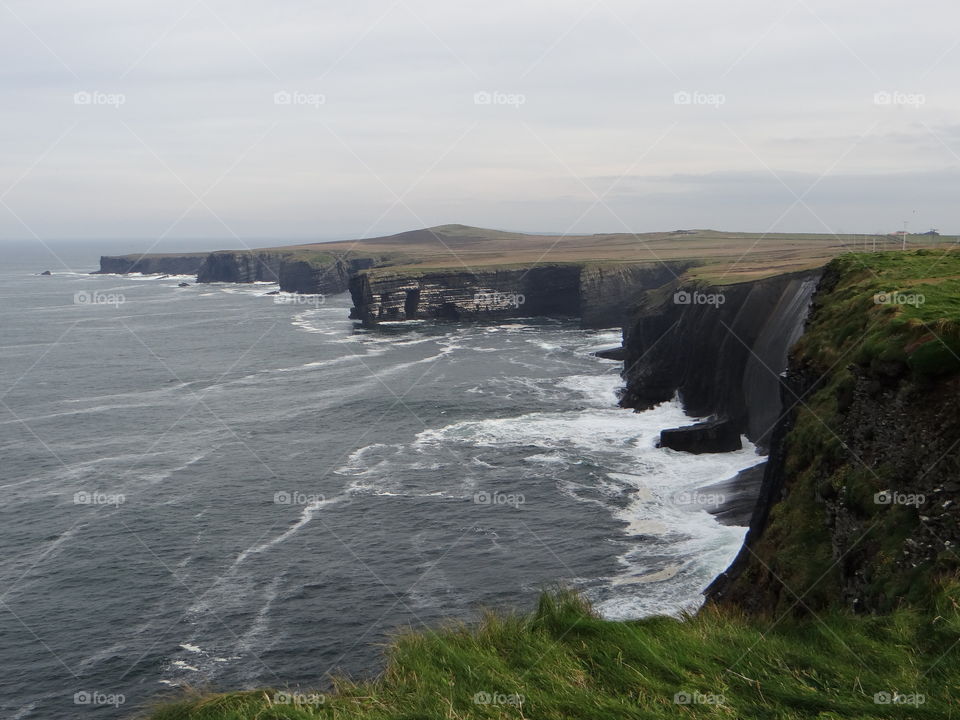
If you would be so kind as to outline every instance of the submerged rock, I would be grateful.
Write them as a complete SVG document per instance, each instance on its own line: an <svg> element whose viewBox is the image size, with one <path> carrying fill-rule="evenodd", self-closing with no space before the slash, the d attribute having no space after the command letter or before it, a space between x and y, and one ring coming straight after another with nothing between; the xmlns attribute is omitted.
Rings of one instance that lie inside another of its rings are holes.
<svg viewBox="0 0 960 720"><path fill-rule="evenodd" d="M684 427L662 430L658 447L665 447L695 454L728 452L742 449L742 443L739 431L735 424L729 419L723 418L707 421Z"/></svg>
<svg viewBox="0 0 960 720"><path fill-rule="evenodd" d="M43 276L48 276L52 275L51 271L47 270L44 271L39 274Z"/></svg>
<svg viewBox="0 0 960 720"><path fill-rule="evenodd" d="M595 356L604 359L619 361L625 361L627 354L627 349L621 346L619 347L611 348L600 350L594 353Z"/></svg>

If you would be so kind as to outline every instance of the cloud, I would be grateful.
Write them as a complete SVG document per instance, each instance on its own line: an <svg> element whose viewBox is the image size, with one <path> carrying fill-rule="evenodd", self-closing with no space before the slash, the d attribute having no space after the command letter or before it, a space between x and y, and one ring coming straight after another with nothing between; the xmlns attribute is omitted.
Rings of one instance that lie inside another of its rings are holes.
<svg viewBox="0 0 960 720"><path fill-rule="evenodd" d="M959 209L946 199L960 161L953 70L959 53L953 35L960 8L945 1L926 3L923 11L883 0L864 22L862 9L827 2L640 5L623 0L588 2L530 0L442 3L437 0L364 1L332 6L293 0L253 5L215 0L129 3L107 0L57 7L11 0L0 33L5 58L0 109L0 192L10 211L0 206L0 237L256 237L297 238L375 235L444 221L531 230L639 231L699 225L754 229L776 220L793 200L770 170L801 193L807 179L828 174L806 200L824 223L868 228L919 209L944 228L960 226ZM790 211L783 220L803 230L823 229L820 219ZM603 179L631 177L598 205Z"/></svg>

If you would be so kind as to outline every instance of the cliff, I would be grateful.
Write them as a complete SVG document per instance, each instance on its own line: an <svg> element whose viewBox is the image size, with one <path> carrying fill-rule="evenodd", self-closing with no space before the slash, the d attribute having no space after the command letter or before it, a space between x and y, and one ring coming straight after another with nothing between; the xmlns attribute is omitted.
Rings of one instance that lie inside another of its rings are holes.
<svg viewBox="0 0 960 720"><path fill-rule="evenodd" d="M175 254L152 254L144 255L132 254L120 256L100 256L100 269L94 274L126 274L131 273L185 275L192 275L197 273L206 257L205 253L179 255Z"/></svg>
<svg viewBox="0 0 960 720"><path fill-rule="evenodd" d="M788 349L800 335L819 271L807 271L736 284L717 286L673 282L642 297L624 326L625 369L623 374L626 384L620 405L636 409L645 409L679 395L687 413L699 417L718 415L729 419L737 429L762 446L766 446L780 411L777 375L785 369Z"/></svg>
<svg viewBox="0 0 960 720"><path fill-rule="evenodd" d="M806 332L793 351L781 390L786 413L775 430L770 456L744 547L730 568L707 589L711 603L779 615L842 606L858 611L887 611L902 603L926 605L937 595L941 580L955 574L960 561L954 551L960 541L960 279L960 261L954 257L918 252L839 257L828 265L815 297Z"/></svg>
<svg viewBox="0 0 960 720"><path fill-rule="evenodd" d="M424 319L447 321L468 320L496 320L517 317L543 316L580 318L584 327L608 327L620 325L632 298L643 291L660 286L682 274L692 262L616 265L567 263L493 267L476 269L422 270L415 268L376 270L358 273L349 283L354 306L351 316L371 326L379 322Z"/></svg>
<svg viewBox="0 0 960 720"><path fill-rule="evenodd" d="M335 294L347 291L351 267L362 267L366 259L345 259L328 253L296 253L261 251L223 251L209 254L198 269L198 282L235 282L242 283L259 281L278 282L282 291L316 294Z"/></svg>

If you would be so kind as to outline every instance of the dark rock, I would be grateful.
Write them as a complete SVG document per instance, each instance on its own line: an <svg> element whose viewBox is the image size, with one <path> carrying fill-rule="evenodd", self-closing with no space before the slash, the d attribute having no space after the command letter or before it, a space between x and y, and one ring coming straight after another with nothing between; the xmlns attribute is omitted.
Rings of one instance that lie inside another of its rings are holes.
<svg viewBox="0 0 960 720"><path fill-rule="evenodd" d="M627 352L625 348L621 346L622 347L611 348L598 351L594 353L595 356L601 358L610 360L625 361Z"/></svg>
<svg viewBox="0 0 960 720"><path fill-rule="evenodd" d="M728 452L742 449L742 442L739 430L731 420L724 418L707 421L684 427L662 430L658 447L664 447L695 454Z"/></svg>
<svg viewBox="0 0 960 720"><path fill-rule="evenodd" d="M182 288L185 287L189 287L190 285L191 284L186 282L182 282L178 284L178 287Z"/></svg>
<svg viewBox="0 0 960 720"><path fill-rule="evenodd" d="M721 524L744 527L749 525L760 491L767 463L763 462L741 471L733 478L700 488L697 492L702 495L717 495L722 499L715 505L706 508Z"/></svg>
<svg viewBox="0 0 960 720"><path fill-rule="evenodd" d="M52 275L51 271L47 270L44 271L39 274L43 276L48 276Z"/></svg>
<svg viewBox="0 0 960 720"><path fill-rule="evenodd" d="M280 293L280 291L279 290L276 290L268 292L267 291L266 295L271 296L279 295Z"/></svg>
<svg viewBox="0 0 960 720"><path fill-rule="evenodd" d="M509 318L538 316L579 318L583 327L620 327L636 295L670 281L690 267L690 262L601 265L589 264L536 265L517 268L479 268L475 271L467 270L408 272L358 272L350 279L350 290L354 304L351 316L369 326L386 321L394 322L418 319L449 321L496 321ZM361 266L355 261L351 261L351 270Z"/></svg>
<svg viewBox="0 0 960 720"><path fill-rule="evenodd" d="M132 254L123 256L100 256L100 269L92 274L126 274L131 273L177 275L189 275L197 273L204 259L204 254L176 255L163 254L149 255Z"/></svg>
<svg viewBox="0 0 960 720"><path fill-rule="evenodd" d="M788 350L801 334L820 270L776 276L764 279L716 287L669 285L646 294L638 303L624 328L626 386L620 405L642 411L678 395L689 415L702 417L714 415L729 418L741 432L762 448L769 447L772 431L781 413L778 375L786 369Z"/></svg>

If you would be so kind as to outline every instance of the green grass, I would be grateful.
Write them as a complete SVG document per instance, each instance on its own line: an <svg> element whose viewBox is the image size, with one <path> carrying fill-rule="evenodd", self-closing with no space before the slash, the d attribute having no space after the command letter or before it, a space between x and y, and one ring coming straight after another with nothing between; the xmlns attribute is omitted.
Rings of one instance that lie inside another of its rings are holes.
<svg viewBox="0 0 960 720"><path fill-rule="evenodd" d="M960 372L960 255L919 249L915 251L843 255L830 262L825 271L825 283L834 285L817 294L811 322L792 352L791 366L804 369L811 378L822 378L822 386L798 405L795 426L786 439L789 500L774 507L762 540L754 550L757 561L750 564L739 582L745 593L755 593L761 585L770 589L769 575L776 576L771 593L784 586L805 592L801 605L791 593L783 593L771 606L784 610L792 606L799 612L831 606L840 594L840 570L825 517L824 498L836 499L865 521L870 533L860 548L871 579L868 591L878 609L889 609L899 601L922 602L941 574L954 572L957 558L949 554L906 573L897 563L905 537L918 531L919 512L906 508L888 508L872 503L873 494L893 485L887 466L867 469L842 445L846 434L843 402L855 385L855 372L875 377L889 375L900 377L901 387L929 388Z"/></svg>
<svg viewBox="0 0 960 720"><path fill-rule="evenodd" d="M941 718L960 713L954 694L960 689L960 664L950 648L960 637L956 586L942 592L934 616L904 609L882 617L827 613L809 620L750 618L713 608L680 620L662 617L629 622L600 620L577 595L566 592L544 594L530 616L489 614L476 627L451 627L434 632L409 632L401 635L388 647L385 673L370 682L340 682L326 695L289 689L198 695L158 708L149 717L153 720L297 720L312 718L423 720L461 718L613 719L618 718ZM923 704L876 704L875 694L924 695ZM677 704L677 693L718 701L713 703ZM283 702L282 692L307 703Z"/></svg>

